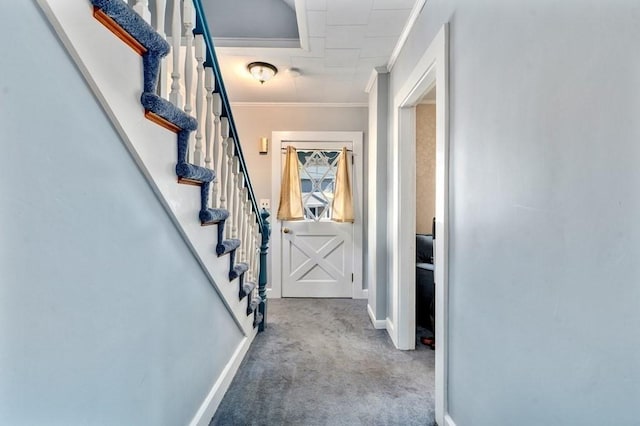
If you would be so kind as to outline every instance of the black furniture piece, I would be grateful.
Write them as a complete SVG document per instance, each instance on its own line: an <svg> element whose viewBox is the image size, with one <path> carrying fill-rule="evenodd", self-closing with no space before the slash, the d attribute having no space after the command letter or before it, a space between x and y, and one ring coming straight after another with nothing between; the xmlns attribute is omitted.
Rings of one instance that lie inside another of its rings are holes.
<svg viewBox="0 0 640 426"><path fill-rule="evenodd" d="M433 249L433 236L430 234L416 234L416 324L426 328L434 332L433 322L432 320L433 314L435 290L434 279Z"/></svg>

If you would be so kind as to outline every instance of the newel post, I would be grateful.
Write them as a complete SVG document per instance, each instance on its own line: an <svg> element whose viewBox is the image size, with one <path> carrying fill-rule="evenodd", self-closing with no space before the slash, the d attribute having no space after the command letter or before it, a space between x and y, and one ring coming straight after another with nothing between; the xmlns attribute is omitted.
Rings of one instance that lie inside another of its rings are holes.
<svg viewBox="0 0 640 426"><path fill-rule="evenodd" d="M259 295L261 299L259 311L262 315L262 320L259 325L258 331L260 332L265 330L266 326L267 312L267 292L266 288L267 282L267 260L268 246L270 234L270 225L268 221L269 213L265 208L260 213L263 222L261 235L262 235L260 251L259 290Z"/></svg>

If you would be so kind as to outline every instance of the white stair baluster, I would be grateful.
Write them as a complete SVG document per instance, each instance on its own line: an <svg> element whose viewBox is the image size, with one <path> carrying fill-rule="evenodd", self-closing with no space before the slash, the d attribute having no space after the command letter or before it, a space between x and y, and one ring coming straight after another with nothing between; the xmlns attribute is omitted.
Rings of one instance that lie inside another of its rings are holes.
<svg viewBox="0 0 640 426"><path fill-rule="evenodd" d="M151 14L149 8L148 0L137 0L134 6L133 7L134 11L144 19L147 23L151 24Z"/></svg>
<svg viewBox="0 0 640 426"><path fill-rule="evenodd" d="M165 28L166 0L155 0L155 29L160 34L163 39L166 39ZM158 87L158 95L165 99L168 97L167 86L168 79L166 62L167 58L166 56L161 59Z"/></svg>
<svg viewBox="0 0 640 426"><path fill-rule="evenodd" d="M222 148L222 152L220 164L220 208L226 209L226 196L227 174L227 165L226 156L227 148L229 137L229 129L228 120L225 116L221 120L221 130ZM228 229L228 226L224 227ZM214 156L215 159L215 153Z"/></svg>
<svg viewBox="0 0 640 426"><path fill-rule="evenodd" d="M220 159L219 161L220 153L220 128L221 122L220 118L222 111L222 105L220 95L214 92L213 97L214 132L213 149L213 167L216 172L216 179L213 183L213 197L214 207L217 207L218 200L219 182L221 174L220 171ZM213 80L213 70L209 68L212 78ZM227 137L228 135L228 121L227 123Z"/></svg>
<svg viewBox="0 0 640 426"><path fill-rule="evenodd" d="M247 230L248 252L249 276L249 280L255 282L255 278L253 273L254 245L253 231L252 220L253 216L251 210L251 204L249 201L247 204L247 209L248 209L246 217L247 223Z"/></svg>
<svg viewBox="0 0 640 426"><path fill-rule="evenodd" d="M253 258L252 267L254 282L258 283L259 278L257 272L256 266L258 261L258 252L259 248L256 244L257 239L259 235L257 232L257 227L255 221L255 217L252 217L252 256Z"/></svg>
<svg viewBox="0 0 640 426"><path fill-rule="evenodd" d="M245 198L245 212L243 220L245 222L244 229L244 240L246 243L246 251L245 256L248 267L247 276L249 281L253 281L251 268L252 262L252 255L253 243L251 237L251 225L249 220L250 214L250 205L247 204ZM245 195L247 194L246 187L245 189Z"/></svg>
<svg viewBox="0 0 640 426"><path fill-rule="evenodd" d="M173 4L171 19L172 43L172 66L171 80L172 78L171 90L169 98L171 103L178 108L182 107L182 95L180 91L180 59L181 33L181 24L180 1L175 0Z"/></svg>
<svg viewBox="0 0 640 426"><path fill-rule="evenodd" d="M247 202L247 227L248 229L247 236L249 243L249 261L251 266L253 262L254 243L253 230L253 220L252 205L250 200L248 197ZM249 195L249 191L247 189L247 195ZM255 277L254 278L255 281Z"/></svg>
<svg viewBox="0 0 640 426"><path fill-rule="evenodd" d="M213 129L213 119L212 121L213 113L213 72L211 68L204 68L204 86L206 95L205 128L205 167L215 170L215 167L212 163L212 143L214 138ZM217 206L216 205L215 195L213 201L213 207ZM215 187L215 183L212 183L211 187Z"/></svg>
<svg viewBox="0 0 640 426"><path fill-rule="evenodd" d="M246 263L250 268L251 262L251 252L253 244L250 238L250 223L249 218L250 210L250 206L247 202L248 188L243 186L241 199L242 197L244 208L244 213L242 218L243 226L243 239L245 247L245 251L244 255Z"/></svg>
<svg viewBox="0 0 640 426"><path fill-rule="evenodd" d="M239 221L240 233L240 237L242 241L242 253L243 261L249 265L248 256L250 248L250 243L247 237L246 204L245 202L246 198L246 187L244 187L244 176L245 175L241 174L240 195L239 193L240 203L242 206L242 210Z"/></svg>
<svg viewBox="0 0 640 426"><path fill-rule="evenodd" d="M228 238L232 238L233 220L233 216L235 212L233 204L233 159L234 141L232 137L229 137L226 150L226 157L225 161L227 162L226 181L226 188L225 188L228 207L230 214L227 222L226 231L228 234Z"/></svg>
<svg viewBox="0 0 640 426"><path fill-rule="evenodd" d="M156 5L155 14L155 28L158 33L162 36L162 38L166 39L165 28L166 1L167 0L155 0L155 7Z"/></svg>
<svg viewBox="0 0 640 426"><path fill-rule="evenodd" d="M253 244L251 238L250 225L250 216L251 208L248 202L248 188L243 186L242 191L242 198L244 206L245 206L243 218L243 236L245 243L245 255L246 261L249 267L251 267L251 255Z"/></svg>
<svg viewBox="0 0 640 426"><path fill-rule="evenodd" d="M205 160L202 149L202 137L203 139L202 131L204 124L202 119L203 117L203 106L204 84L204 63L206 52L206 47L204 41L204 37L201 35L195 35L195 55L197 67L196 94L196 117L198 121L198 125L195 137L195 148L194 161L196 165L202 166Z"/></svg>
<svg viewBox="0 0 640 426"><path fill-rule="evenodd" d="M185 104L183 109L188 115L192 115L193 87L193 64L194 60L193 47L193 32L194 23L192 2L188 0L183 2L183 25L186 44L184 70ZM195 160L194 145L194 134L192 131L189 136L188 160L200 166ZM178 4L179 0L175 0Z"/></svg>
<svg viewBox="0 0 640 426"><path fill-rule="evenodd" d="M254 278L254 282L257 284L259 280L258 270L259 248L255 243L257 241L257 237L254 236L254 239L251 241L254 243L252 251L253 260L252 265L252 273Z"/></svg>
<svg viewBox="0 0 640 426"><path fill-rule="evenodd" d="M232 157L232 162L233 180L232 189L233 213L232 238L236 239L239 238L238 231L239 207L238 184L239 166L238 157L234 155Z"/></svg>
<svg viewBox="0 0 640 426"><path fill-rule="evenodd" d="M238 180L239 181L238 193L239 202L238 209L238 215L240 219L238 226L238 237L241 241L239 257L242 262L246 262L246 250L247 242L244 237L244 228L243 219L245 212L245 207L242 196L243 192L241 188L242 184L242 176L240 173Z"/></svg>

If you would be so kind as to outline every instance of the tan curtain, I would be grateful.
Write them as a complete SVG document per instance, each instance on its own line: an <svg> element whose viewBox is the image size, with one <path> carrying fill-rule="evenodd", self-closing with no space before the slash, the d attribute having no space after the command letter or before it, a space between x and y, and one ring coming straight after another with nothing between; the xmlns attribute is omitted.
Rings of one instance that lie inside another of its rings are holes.
<svg viewBox="0 0 640 426"><path fill-rule="evenodd" d="M277 215L277 219L282 220L300 220L304 219L302 198L301 191L301 183L299 175L298 159L296 149L288 145L286 153L284 170L281 182L280 199Z"/></svg>
<svg viewBox="0 0 640 426"><path fill-rule="evenodd" d="M338 222L354 222L352 188L350 178L348 155L347 147L343 147L340 157L338 161L334 197L332 206L331 219Z"/></svg>

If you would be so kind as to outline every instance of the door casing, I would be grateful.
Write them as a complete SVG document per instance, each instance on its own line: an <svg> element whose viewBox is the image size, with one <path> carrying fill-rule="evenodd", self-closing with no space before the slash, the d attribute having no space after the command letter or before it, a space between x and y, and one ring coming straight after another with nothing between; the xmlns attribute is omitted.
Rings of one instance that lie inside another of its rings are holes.
<svg viewBox="0 0 640 426"><path fill-rule="evenodd" d="M367 290L363 288L363 177L363 132L355 131L277 131L272 133L272 146L274 150L272 157L272 215L270 219L272 230L271 245L270 249L271 257L270 268L271 272L269 282L271 286L268 290L268 297L275 298L282 298L282 273L281 269L282 237L282 222L276 219L280 190L283 162L284 155L280 155L281 147L290 142L303 145L308 144L310 149L323 142L341 142L350 143L353 148L352 182L353 190L355 219L353 225L353 267L354 271L353 288L353 299L367 298Z"/></svg>
<svg viewBox="0 0 640 426"><path fill-rule="evenodd" d="M391 289L391 302L392 312L388 312L387 329L396 347L403 349L413 349L415 345L415 219L416 207L415 194L416 164L415 107L424 94L436 86L436 238L434 245L436 290L435 295L436 307L435 402L436 422L441 425L452 424L447 407L448 338L449 212L449 122L448 63L448 23L441 28L402 86L393 98L392 139L389 165L392 173L391 195L393 200L388 225L392 256L389 274Z"/></svg>

